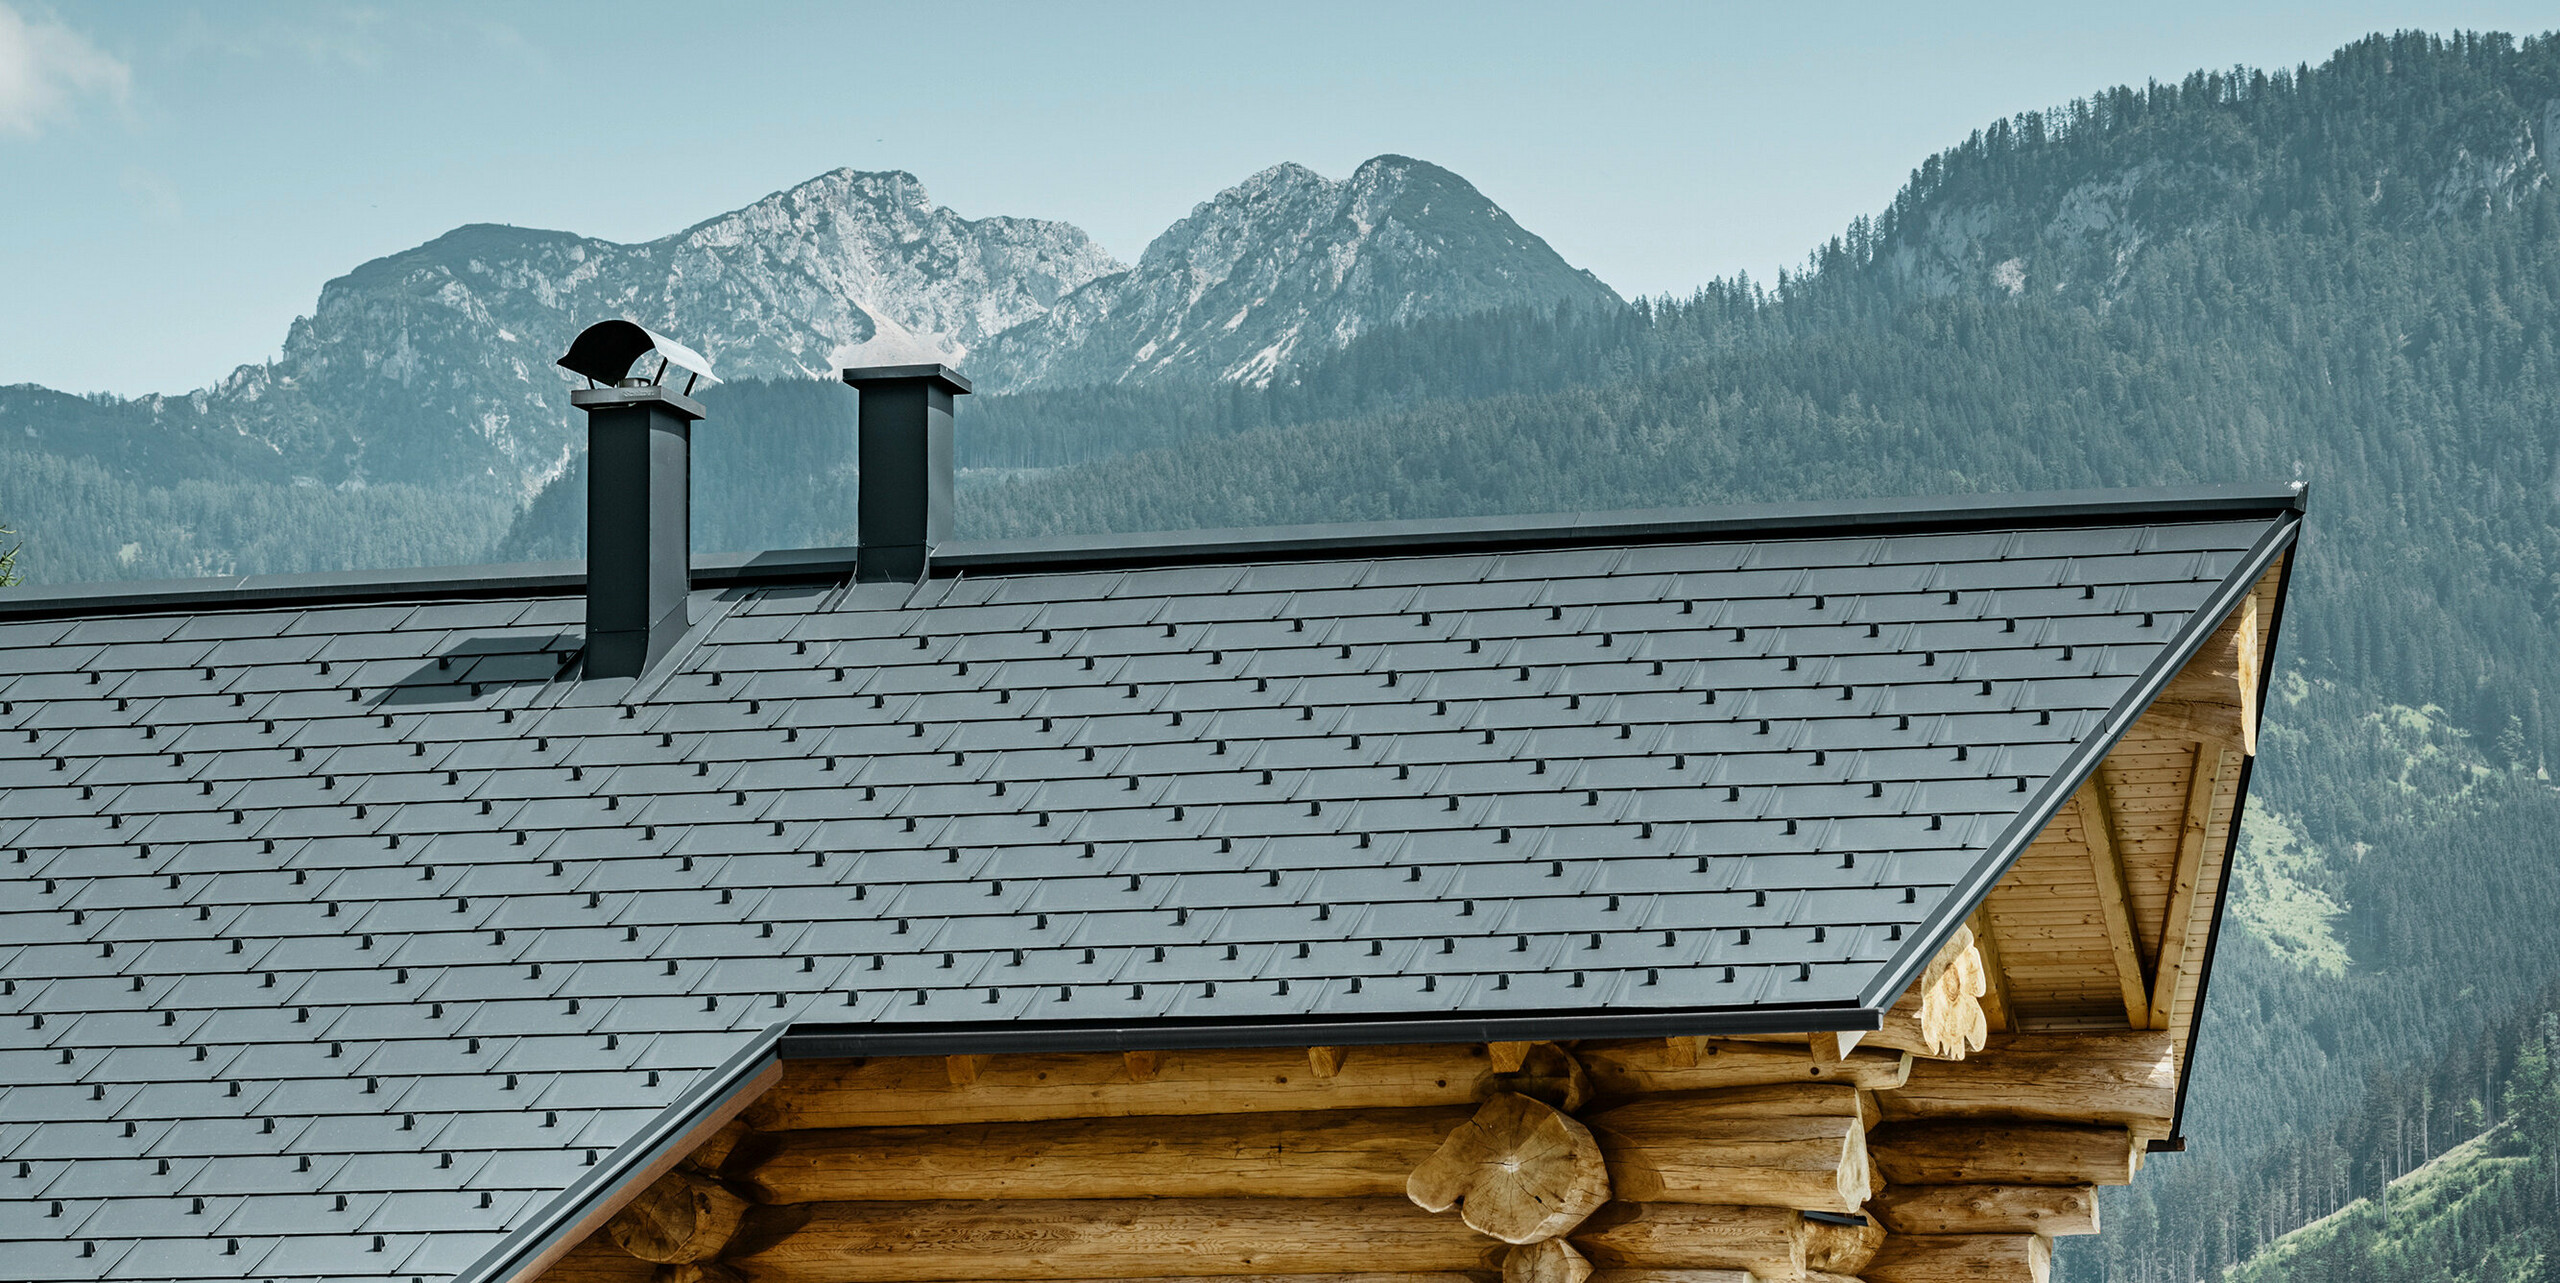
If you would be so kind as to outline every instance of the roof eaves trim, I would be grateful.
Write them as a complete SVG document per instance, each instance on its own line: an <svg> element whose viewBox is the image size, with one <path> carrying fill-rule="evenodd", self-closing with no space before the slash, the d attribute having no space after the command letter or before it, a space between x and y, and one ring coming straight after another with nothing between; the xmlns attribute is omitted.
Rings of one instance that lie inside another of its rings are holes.
<svg viewBox="0 0 2560 1283"><path fill-rule="evenodd" d="M2297 542L2302 521L2298 509L2273 522L2122 698L2103 717L2098 727L2075 747L1968 874L1910 936L1904 948L1876 977L1860 998L1860 1006L1880 1018L1917 977L1918 972L1977 906L2164 690L2250 592L2274 562Z"/></svg>
<svg viewBox="0 0 2560 1283"><path fill-rule="evenodd" d="M785 1035L778 1052L784 1058L1058 1053L1409 1044L1433 1044L1872 1030L1881 1027L1880 1014L1843 1003L1782 1007L1609 1011L1510 1012L1497 1015L1388 1015L1331 1019L970 1022L928 1027L889 1028L860 1024L802 1024Z"/></svg>
<svg viewBox="0 0 2560 1283"><path fill-rule="evenodd" d="M669 1105L627 1142L599 1158L595 1169L554 1198L450 1283L511 1283L532 1278L555 1262L558 1254L601 1226L601 1212L615 1207L683 1158L707 1123L735 1114L772 1085L778 1076L777 1048L789 1027L780 1023L766 1030Z"/></svg>
<svg viewBox="0 0 2560 1283"><path fill-rule="evenodd" d="M2308 490L2296 484L2096 490L1997 496L1958 495L1461 519L1397 521L952 543L937 550L932 567L936 575L1067 571L1208 561L1256 561L1622 542L1694 541L2099 523L2132 519L2195 521L2301 512ZM461 597L556 596L584 591L584 560L47 586L0 594L0 620L135 613L176 609L308 605ZM843 579L855 570L856 549L837 547L696 556L691 573L696 589Z"/></svg>

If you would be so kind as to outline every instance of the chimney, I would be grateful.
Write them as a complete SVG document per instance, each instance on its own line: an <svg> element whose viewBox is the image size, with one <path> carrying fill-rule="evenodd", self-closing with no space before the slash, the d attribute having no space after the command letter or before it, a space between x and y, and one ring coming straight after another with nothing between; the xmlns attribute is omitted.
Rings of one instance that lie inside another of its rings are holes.
<svg viewBox="0 0 2560 1283"><path fill-rule="evenodd" d="M707 413L689 394L698 379L715 379L698 353L628 321L602 321L582 332L557 364L590 380L591 387L572 391L572 405L587 413L589 428L586 677L638 677L676 645L690 624L686 601L690 590L689 470L690 427ZM644 377L630 374L635 362L653 351L659 355L655 371ZM662 384L671 367L687 376L683 393Z"/></svg>
<svg viewBox="0 0 2560 1283"><path fill-rule="evenodd" d="M844 369L842 379L859 393L857 528L857 581L919 582L926 576L932 548L948 536L952 499L952 398L972 392L970 383L956 371L940 363Z"/></svg>

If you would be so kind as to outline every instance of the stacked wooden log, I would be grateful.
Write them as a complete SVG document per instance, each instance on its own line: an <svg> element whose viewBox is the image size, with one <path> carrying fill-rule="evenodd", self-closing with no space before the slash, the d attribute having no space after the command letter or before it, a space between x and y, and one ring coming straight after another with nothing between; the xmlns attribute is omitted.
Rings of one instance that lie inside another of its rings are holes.
<svg viewBox="0 0 2560 1283"><path fill-rule="evenodd" d="M1948 1058L1837 1042L1682 1039L1604 1043L1165 1052L1138 1066L1119 1056L1046 1055L794 1062L747 1114L627 1203L598 1236L553 1268L549 1283L939 1283L963 1280L1163 1279L1329 1283L1739 1283L2044 1279L2052 1236L2096 1231L2093 1186L2130 1179L2142 1137L2163 1132L2175 1088L2165 1033L1940 1039ZM1973 998L1958 955L1917 987Z"/></svg>

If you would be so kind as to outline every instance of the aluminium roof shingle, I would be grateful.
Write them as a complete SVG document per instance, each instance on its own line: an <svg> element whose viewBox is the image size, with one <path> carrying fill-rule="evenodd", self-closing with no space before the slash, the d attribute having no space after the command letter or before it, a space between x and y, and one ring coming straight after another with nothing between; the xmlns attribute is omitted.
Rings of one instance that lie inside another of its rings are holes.
<svg viewBox="0 0 2560 1283"><path fill-rule="evenodd" d="M0 1231L28 1278L445 1278L465 1268L767 1030L788 1023L877 1040L938 1031L983 1041L1139 1025L1628 1017L1787 1023L1888 1001L1933 928L1987 887L2004 843L2234 579L2256 573L2285 519L2147 520L1966 530L1583 539L1572 547L1397 554L1392 546L1290 560L951 574L916 585L747 585L697 592L687 643L638 683L579 676L575 595L135 613L0 625Z"/></svg>

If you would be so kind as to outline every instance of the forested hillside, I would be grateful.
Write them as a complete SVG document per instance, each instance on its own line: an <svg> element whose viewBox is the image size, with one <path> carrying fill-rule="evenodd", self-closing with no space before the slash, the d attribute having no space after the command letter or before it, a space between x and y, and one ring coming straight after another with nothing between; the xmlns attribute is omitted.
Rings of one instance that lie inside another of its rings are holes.
<svg viewBox="0 0 2560 1283"><path fill-rule="evenodd" d="M2339 1125L2378 1171L2406 1173L2351 1201L2345 1198L2345 1171L2294 1171L2277 1174L2292 1202L2328 1213L2267 1246L2232 1274L2234 1283L2541 1283L2560 1277L2560 991L2545 990L2507 1020L2430 1062L2387 1073ZM2127 1278L2186 1277L2171 1270L2133 1266Z"/></svg>
<svg viewBox="0 0 2560 1283"><path fill-rule="evenodd" d="M2108 1194L2104 1238L2064 1242L2064 1278L2202 1278L2489 1128L2482 1160L2554 1153L2533 1129L2535 1037L2559 969L2543 942L2560 909L2560 801L2548 769L2560 746L2560 198L2560 42L2407 35L2361 41L2317 68L2199 75L1998 123L1922 166L1895 201L1771 284L1734 280L1638 307L1484 314L1373 332L1272 387L1185 385L972 397L960 409L964 533L991 536L1787 499L2303 478L2314 490L2255 787L2236 926L2223 934L2181 1154L2155 1156L2135 1187ZM385 561L576 555L581 481L574 466L515 519L425 492L298 489L179 434L232 488L130 479L96 435L77 451L0 454L0 513L25 511L10 487L79 485L168 528L258 537L277 570L390 548ZM849 542L851 393L829 383L740 384L715 390L697 448L698 548ZM2556 1218L2545 1166L2497 1193L2495 1251L2474 1216L2411 1221L2411 1261L2532 1263ZM28 535L40 568L115 566L114 523ZM2354 1254L2293 1243L2253 1279L2366 1277L2318 1270ZM33 411L0 397L0 441Z"/></svg>

